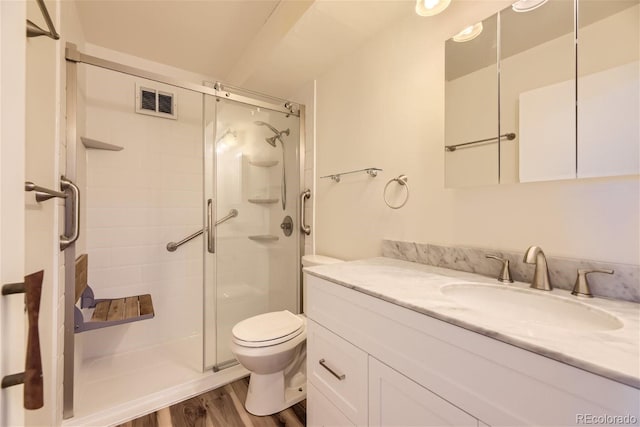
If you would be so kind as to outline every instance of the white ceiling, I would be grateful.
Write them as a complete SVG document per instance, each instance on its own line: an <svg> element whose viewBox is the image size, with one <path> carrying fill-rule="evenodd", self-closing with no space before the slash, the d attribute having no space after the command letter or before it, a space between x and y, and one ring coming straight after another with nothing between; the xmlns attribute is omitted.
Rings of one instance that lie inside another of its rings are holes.
<svg viewBox="0 0 640 427"><path fill-rule="evenodd" d="M303 84L323 73L327 68L387 26L413 13L413 0L362 1L358 0L170 0L77 0L78 9L87 42L104 47L213 77L223 82L274 95L288 97Z"/></svg>

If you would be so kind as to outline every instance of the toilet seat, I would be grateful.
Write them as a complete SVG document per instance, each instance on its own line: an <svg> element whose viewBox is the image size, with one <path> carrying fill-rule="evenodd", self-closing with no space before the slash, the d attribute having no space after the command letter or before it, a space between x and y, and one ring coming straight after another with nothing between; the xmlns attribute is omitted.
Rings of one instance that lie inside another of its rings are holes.
<svg viewBox="0 0 640 427"><path fill-rule="evenodd" d="M300 317L291 313L287 309L283 311L266 313L249 318L240 322L234 326L232 330L233 342L241 346L248 347L264 347L276 345L290 340L301 334L304 329L304 320Z"/></svg>

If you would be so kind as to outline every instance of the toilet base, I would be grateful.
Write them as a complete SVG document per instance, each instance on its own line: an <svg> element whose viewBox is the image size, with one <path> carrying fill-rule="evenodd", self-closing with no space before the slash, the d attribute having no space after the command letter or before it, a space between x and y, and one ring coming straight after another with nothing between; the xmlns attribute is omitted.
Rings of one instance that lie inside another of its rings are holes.
<svg viewBox="0 0 640 427"><path fill-rule="evenodd" d="M245 407L248 412L254 415L261 416L271 415L281 411L305 399L306 397L306 384L292 385L285 390L285 384L284 373L282 371L272 374L261 374L251 373L249 387L245 403Z"/></svg>

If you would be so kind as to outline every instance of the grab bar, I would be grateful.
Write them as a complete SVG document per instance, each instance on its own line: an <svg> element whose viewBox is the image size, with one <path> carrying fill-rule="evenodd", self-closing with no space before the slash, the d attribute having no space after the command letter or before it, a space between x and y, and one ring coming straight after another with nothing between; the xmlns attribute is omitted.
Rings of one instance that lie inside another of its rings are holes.
<svg viewBox="0 0 640 427"><path fill-rule="evenodd" d="M208 228L206 227L201 230L199 230L183 239L178 242L169 242L165 248L170 252L174 252L177 248L199 236L205 232ZM219 220L215 223L215 227L230 219L238 216L238 211L235 209L231 209L229 213L224 217Z"/></svg>
<svg viewBox="0 0 640 427"><path fill-rule="evenodd" d="M235 209L231 209L228 214L224 217L217 221L216 220L215 226L219 225L225 222L230 219L238 216L238 211Z"/></svg>
<svg viewBox="0 0 640 427"><path fill-rule="evenodd" d="M60 251L64 250L72 244L79 238L80 228L80 189L71 181L62 176L61 179L61 187L64 191L69 190L71 191L71 206L68 202L70 198L66 197L65 208L65 232L69 227L70 222L71 231L70 235L64 234L60 236Z"/></svg>
<svg viewBox="0 0 640 427"><path fill-rule="evenodd" d="M36 0L49 30L50 31L46 31L31 21L32 20L27 19L27 37L31 37L46 36L58 41L60 37L55 28L49 13L45 4L43 0Z"/></svg>
<svg viewBox="0 0 640 427"><path fill-rule="evenodd" d="M300 219L300 223L301 229L306 235L310 235L311 231L311 227L304 222L306 222L305 215L305 210L306 200L311 197L311 191L308 189L301 193L301 198Z"/></svg>
<svg viewBox="0 0 640 427"><path fill-rule="evenodd" d="M48 200L55 197L62 198L66 198L67 194L36 185L35 183L26 180L25 185L25 191L36 191L36 202L42 202Z"/></svg>
<svg viewBox="0 0 640 427"><path fill-rule="evenodd" d="M174 252L177 248L190 241L202 234L204 233L205 229L201 229L178 242L169 242L166 247L166 249L170 252Z"/></svg>
<svg viewBox="0 0 640 427"><path fill-rule="evenodd" d="M490 142L496 140L498 141L505 138L510 141L516 138L516 133L507 133L496 137L489 138L458 144L445 146L445 150L451 152L456 151L457 148L486 142Z"/></svg>

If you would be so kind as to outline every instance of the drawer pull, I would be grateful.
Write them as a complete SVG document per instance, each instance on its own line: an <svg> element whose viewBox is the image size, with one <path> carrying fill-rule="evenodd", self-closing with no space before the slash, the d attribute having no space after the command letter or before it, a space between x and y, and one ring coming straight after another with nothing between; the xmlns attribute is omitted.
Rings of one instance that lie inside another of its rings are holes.
<svg viewBox="0 0 640 427"><path fill-rule="evenodd" d="M336 378L339 380L343 380L347 377L346 376L345 374L339 374L331 368L326 364L325 359L319 359L319 364L328 371Z"/></svg>

